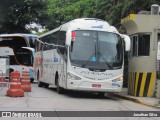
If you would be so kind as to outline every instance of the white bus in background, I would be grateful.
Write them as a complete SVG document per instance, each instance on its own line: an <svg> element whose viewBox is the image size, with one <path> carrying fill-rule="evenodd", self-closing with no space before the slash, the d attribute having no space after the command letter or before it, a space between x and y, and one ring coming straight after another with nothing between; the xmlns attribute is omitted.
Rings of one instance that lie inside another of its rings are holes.
<svg viewBox="0 0 160 120"><path fill-rule="evenodd" d="M35 44L35 40L39 37L36 35L28 34L24 34L19 33L15 34L1 34L0 37L0 56L3 57L4 55L5 59L7 56L9 59L9 71L11 72L16 70L20 72L21 73L23 69L29 69L30 73L31 82L35 81L34 80L33 75L33 57ZM5 76L8 77L10 76Z"/></svg>
<svg viewBox="0 0 160 120"><path fill-rule="evenodd" d="M95 92L99 95L103 97L105 92L121 92L123 83L124 54L124 49L129 52L130 48L130 38L126 35L120 34L115 27L111 26L105 21L93 18L83 18L81 19L76 19L67 23L62 25L59 27L40 36L38 41L36 41L36 45L35 49L36 49L34 61L34 75L38 82L38 87L47 87L50 85L55 85L57 88L57 92L60 94L64 92L64 89L69 90L82 91Z"/></svg>

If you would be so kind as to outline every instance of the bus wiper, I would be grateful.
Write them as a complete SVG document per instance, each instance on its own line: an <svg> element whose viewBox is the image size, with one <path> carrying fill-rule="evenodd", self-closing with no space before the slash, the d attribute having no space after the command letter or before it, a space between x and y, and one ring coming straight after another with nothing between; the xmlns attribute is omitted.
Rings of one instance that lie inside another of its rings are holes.
<svg viewBox="0 0 160 120"><path fill-rule="evenodd" d="M86 66L86 63L85 63L80 66L83 68L87 67Z"/></svg>
<svg viewBox="0 0 160 120"><path fill-rule="evenodd" d="M100 52L97 54L101 55L107 66L111 69L113 69L113 65L112 67L107 61L103 55L103 54L100 53Z"/></svg>
<svg viewBox="0 0 160 120"><path fill-rule="evenodd" d="M81 65L81 67L85 67L88 63L89 61L92 57L93 56L96 54L94 52L86 61L85 63Z"/></svg>
<svg viewBox="0 0 160 120"><path fill-rule="evenodd" d="M113 68L106 60L105 64L106 63L110 69L114 69Z"/></svg>

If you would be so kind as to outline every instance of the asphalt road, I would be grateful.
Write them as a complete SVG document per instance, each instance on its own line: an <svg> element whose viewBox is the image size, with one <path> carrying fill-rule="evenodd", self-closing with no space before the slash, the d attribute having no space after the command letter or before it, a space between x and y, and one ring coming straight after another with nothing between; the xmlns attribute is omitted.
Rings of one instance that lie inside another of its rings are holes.
<svg viewBox="0 0 160 120"><path fill-rule="evenodd" d="M56 89L52 86L48 88L38 88L37 83L33 83L32 86L32 91L27 93L26 91L24 97L16 97L12 98L7 96L5 96L6 92L6 88L2 88L0 91L0 111L160 111L160 109L155 108L143 105L129 101L118 98L111 95L106 94L105 97L101 98L96 94L83 92L75 92L69 91L65 93L67 94L57 94ZM113 118L113 117L109 118L109 117L104 118L102 117L96 117L92 118L88 117L87 118L75 117L77 118L71 117L73 118L67 117L54 117L54 119L61 120L69 120L78 119L82 120L87 119L85 120L92 119L97 119L104 120ZM131 120L137 120L158 119L160 119L155 117L153 118L142 118L144 117L136 118L128 118L124 117L120 118L121 117L117 117L113 119L119 120L118 119L126 120L130 119ZM0 120L6 119L8 118L0 118ZM44 118L47 119L47 120L52 118ZM17 117L16 120L18 119Z"/></svg>

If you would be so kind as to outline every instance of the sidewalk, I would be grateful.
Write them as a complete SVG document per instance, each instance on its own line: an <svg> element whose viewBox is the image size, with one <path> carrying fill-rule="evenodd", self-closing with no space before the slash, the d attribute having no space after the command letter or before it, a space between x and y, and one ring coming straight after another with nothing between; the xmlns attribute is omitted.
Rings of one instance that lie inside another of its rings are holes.
<svg viewBox="0 0 160 120"><path fill-rule="evenodd" d="M121 93L118 93L114 94L114 95L123 99L129 100L134 102L139 103L150 106L158 108L160 108L160 99L156 98L142 97L138 97L132 96L127 94L128 90L128 88L123 88Z"/></svg>

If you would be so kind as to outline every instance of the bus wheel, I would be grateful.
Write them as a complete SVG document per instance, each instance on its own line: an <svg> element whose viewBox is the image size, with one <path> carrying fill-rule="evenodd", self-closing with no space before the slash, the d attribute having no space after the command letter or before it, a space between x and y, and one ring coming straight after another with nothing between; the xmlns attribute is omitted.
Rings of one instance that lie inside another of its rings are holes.
<svg viewBox="0 0 160 120"><path fill-rule="evenodd" d="M46 83L42 83L44 84L44 88L48 88L49 86L50 85Z"/></svg>
<svg viewBox="0 0 160 120"><path fill-rule="evenodd" d="M43 87L44 85L44 83L39 81L38 83L38 87Z"/></svg>
<svg viewBox="0 0 160 120"><path fill-rule="evenodd" d="M100 97L104 97L105 93L103 92L99 92L98 95Z"/></svg>
<svg viewBox="0 0 160 120"><path fill-rule="evenodd" d="M63 94L64 93L64 89L63 88L59 86L59 80L57 83L57 93L59 94Z"/></svg>
<svg viewBox="0 0 160 120"><path fill-rule="evenodd" d="M38 87L43 87L44 85L44 83L39 81L39 71L37 75Z"/></svg>

